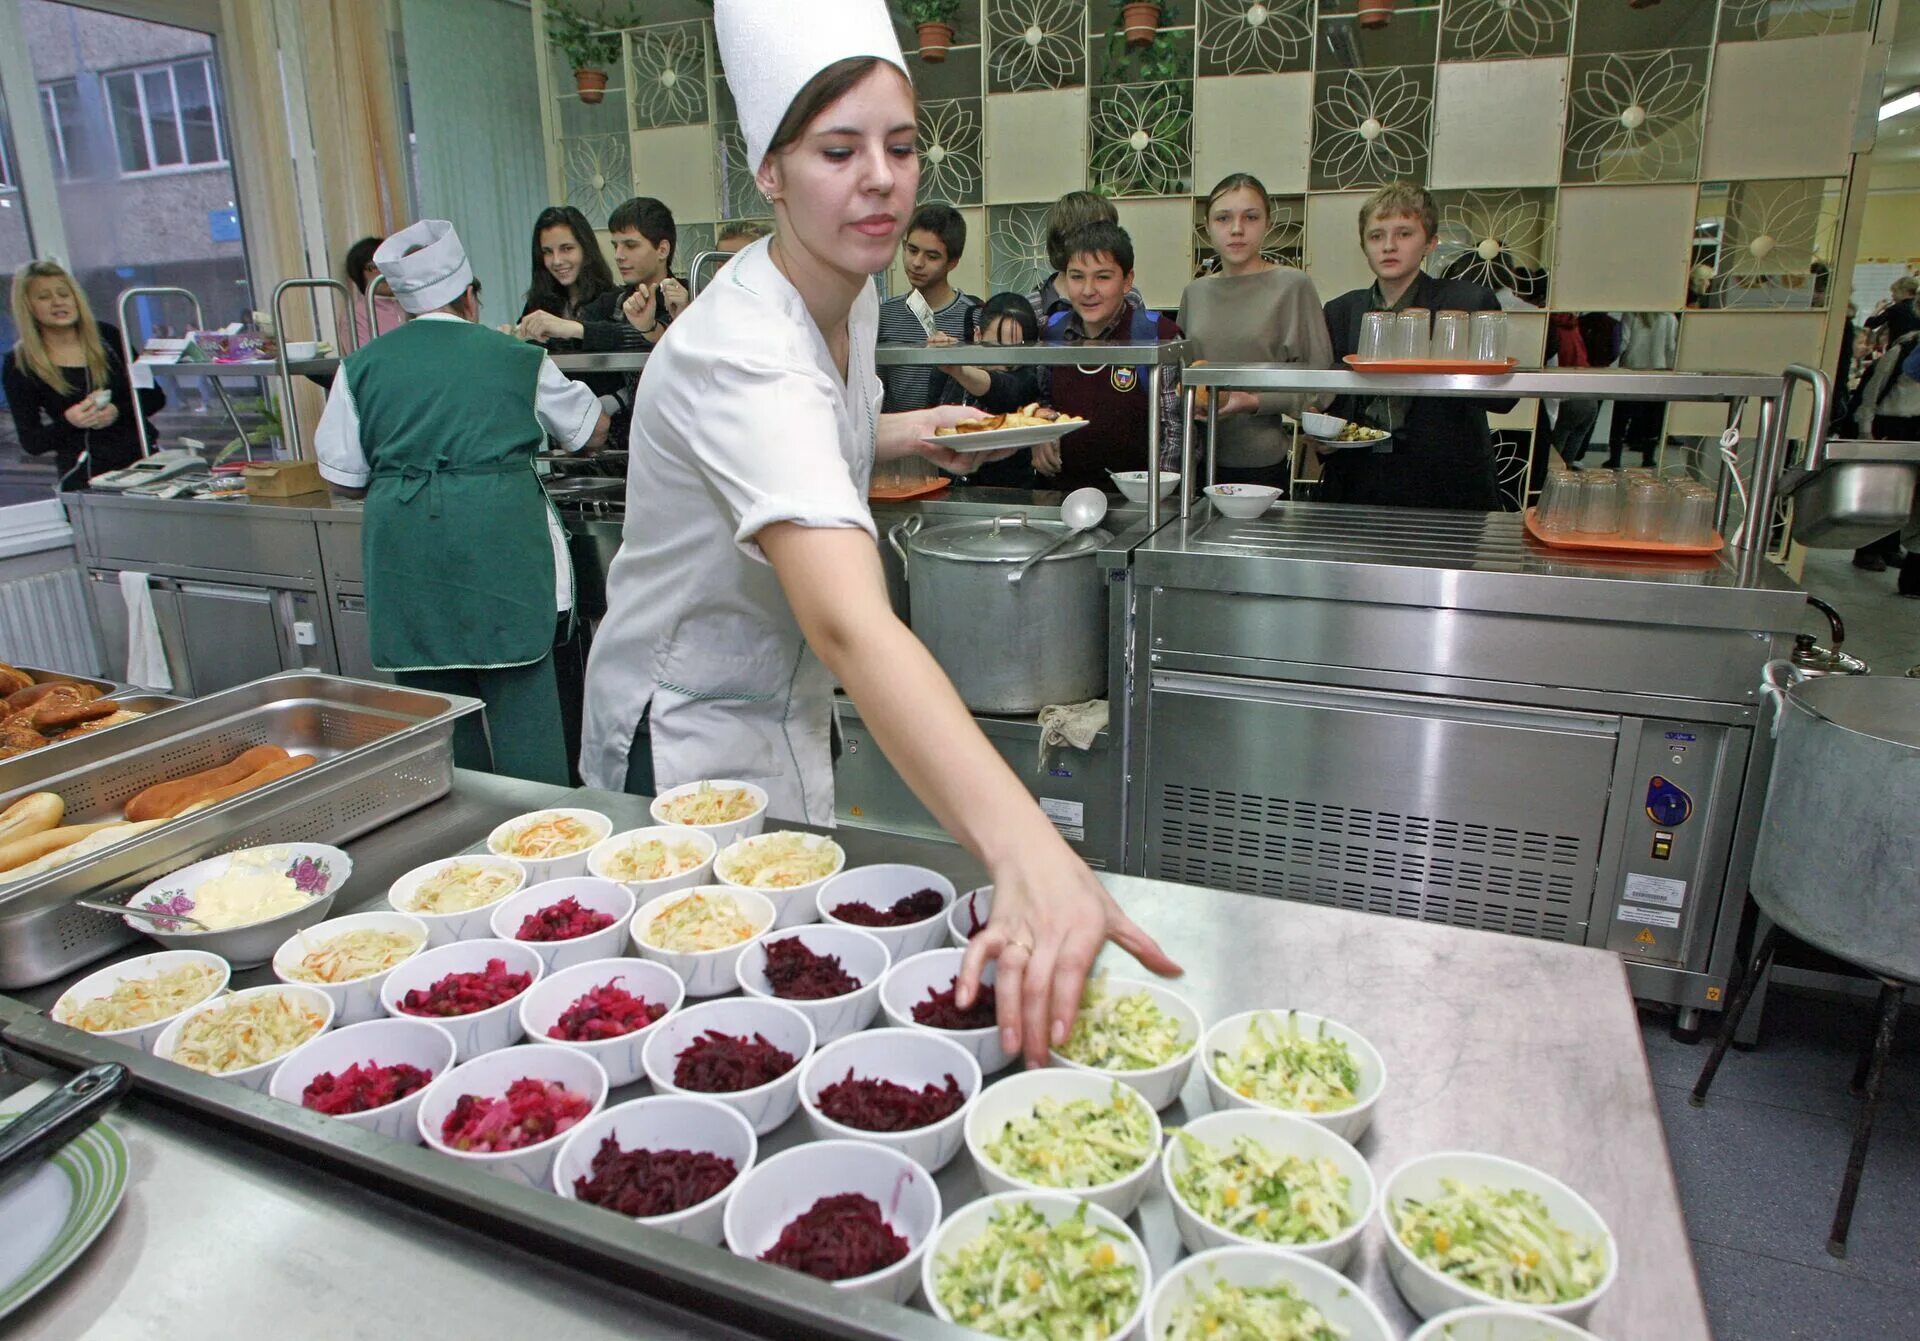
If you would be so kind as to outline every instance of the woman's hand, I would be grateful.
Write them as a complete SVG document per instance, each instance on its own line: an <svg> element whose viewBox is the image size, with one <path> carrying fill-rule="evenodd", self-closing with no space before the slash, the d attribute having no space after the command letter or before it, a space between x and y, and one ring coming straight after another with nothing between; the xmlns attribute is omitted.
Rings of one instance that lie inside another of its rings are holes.
<svg viewBox="0 0 1920 1341"><path fill-rule="evenodd" d="M536 310L523 317L515 328L515 334L521 339L543 344L555 339L579 340L584 333L581 323L564 319L543 311Z"/></svg>
<svg viewBox="0 0 1920 1341"><path fill-rule="evenodd" d="M928 441L937 430L989 416L977 408L964 406L935 406L919 410L882 415L876 438L876 460L885 461L917 454L949 473L965 474L978 465L1011 455L1012 451L960 453Z"/></svg>
<svg viewBox="0 0 1920 1341"><path fill-rule="evenodd" d="M81 430L92 430L105 427L117 418L117 412L110 402L105 406L98 406L90 396L83 398L65 410L63 416L70 425Z"/></svg>

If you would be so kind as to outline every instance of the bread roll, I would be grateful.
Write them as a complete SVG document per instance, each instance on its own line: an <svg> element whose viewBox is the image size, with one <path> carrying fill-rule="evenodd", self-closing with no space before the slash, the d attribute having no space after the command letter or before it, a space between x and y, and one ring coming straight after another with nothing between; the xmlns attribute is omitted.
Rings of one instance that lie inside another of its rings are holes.
<svg viewBox="0 0 1920 1341"><path fill-rule="evenodd" d="M316 756L304 755L294 756L272 763L240 781L201 792L168 814L167 818L174 818L204 809L312 767L317 761Z"/></svg>
<svg viewBox="0 0 1920 1341"><path fill-rule="evenodd" d="M146 831L165 821L80 826L90 831L86 835L37 859L7 870L0 870L0 886L31 878L83 858Z"/></svg>
<svg viewBox="0 0 1920 1341"><path fill-rule="evenodd" d="M249 749L224 766L152 786L138 793L128 801L124 811L129 821L143 821L170 817L200 799L201 795L242 780L270 765L288 759L287 751L277 746L263 745Z"/></svg>
<svg viewBox="0 0 1920 1341"><path fill-rule="evenodd" d="M105 828L114 827L113 822L55 828L0 844L0 871L8 871L76 843Z"/></svg>
<svg viewBox="0 0 1920 1341"><path fill-rule="evenodd" d="M51 830L59 825L65 814L63 800L59 795L49 792L38 792L22 797L0 812L0 843L9 843Z"/></svg>

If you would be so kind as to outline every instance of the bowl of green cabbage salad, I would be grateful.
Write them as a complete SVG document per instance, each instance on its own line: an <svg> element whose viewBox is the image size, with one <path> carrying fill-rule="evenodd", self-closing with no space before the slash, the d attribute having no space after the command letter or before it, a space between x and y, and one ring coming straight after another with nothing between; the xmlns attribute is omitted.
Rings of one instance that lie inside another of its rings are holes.
<svg viewBox="0 0 1920 1341"><path fill-rule="evenodd" d="M1503 1303L1582 1324L1617 1274L1618 1250L1606 1222L1587 1201L1558 1179L1517 1161L1475 1152L1443 1152L1412 1159L1383 1181L1379 1214L1388 1244L1387 1263L1391 1277L1411 1308L1423 1318L1468 1305Z"/></svg>
<svg viewBox="0 0 1920 1341"><path fill-rule="evenodd" d="M1137 1090L1157 1112L1176 1102L1191 1072L1203 1026L1199 1013L1184 997L1158 984L1142 980L1110 978L1103 972L1088 980L1071 1034L1051 1055L1057 1065L1104 1074Z"/></svg>
<svg viewBox="0 0 1920 1341"><path fill-rule="evenodd" d="M979 1333L1019 1341L1062 1341L1099 1336L1115 1341L1137 1341L1151 1288L1151 1268L1143 1244L1119 1216L1072 1196L1014 1193L981 1198L952 1213L936 1232L922 1263L922 1290L936 1316Z"/></svg>
<svg viewBox="0 0 1920 1341"><path fill-rule="evenodd" d="M1449 1311L1427 1322L1409 1337L1409 1341L1600 1341L1593 1333L1568 1322L1510 1306L1488 1306Z"/></svg>
<svg viewBox="0 0 1920 1341"><path fill-rule="evenodd" d="M1182 1260L1159 1281L1147 1308L1146 1341L1393 1341L1395 1335L1375 1303L1331 1268L1272 1247L1236 1246L1213 1249Z"/></svg>
<svg viewBox="0 0 1920 1341"><path fill-rule="evenodd" d="M1352 1259L1374 1210L1377 1184L1365 1159L1346 1141L1300 1117L1266 1110L1233 1109L1202 1116L1172 1131L1163 1156L1161 1173L1183 1244L1193 1253L1224 1245L1275 1246L1343 1271Z"/></svg>
<svg viewBox="0 0 1920 1341"><path fill-rule="evenodd" d="M1069 1192L1124 1218L1135 1210L1148 1189L1161 1146L1163 1132L1157 1115L1138 1092L1096 1073L1050 1068L1011 1075L981 1092L966 1116L965 1141L986 1192L1053 1191Z"/></svg>
<svg viewBox="0 0 1920 1341"><path fill-rule="evenodd" d="M1267 1108L1292 1112L1356 1143L1371 1124L1374 1107L1386 1085L1386 1067L1377 1050L1360 1033L1331 1019L1299 1010L1252 1010L1216 1023L1203 1040L1200 1050L1208 1092L1214 1109Z"/></svg>

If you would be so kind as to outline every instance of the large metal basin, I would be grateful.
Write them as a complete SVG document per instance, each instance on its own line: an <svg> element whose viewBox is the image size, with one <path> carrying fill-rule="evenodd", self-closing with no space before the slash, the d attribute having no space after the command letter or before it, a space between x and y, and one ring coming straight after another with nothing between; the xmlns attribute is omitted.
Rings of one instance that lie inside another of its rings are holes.
<svg viewBox="0 0 1920 1341"><path fill-rule="evenodd" d="M1796 542L1815 548L1855 548L1905 528L1911 518L1920 471L1920 443L1884 441L1832 441L1827 444L1826 467L1788 482L1785 492L1794 502L1792 534Z"/></svg>

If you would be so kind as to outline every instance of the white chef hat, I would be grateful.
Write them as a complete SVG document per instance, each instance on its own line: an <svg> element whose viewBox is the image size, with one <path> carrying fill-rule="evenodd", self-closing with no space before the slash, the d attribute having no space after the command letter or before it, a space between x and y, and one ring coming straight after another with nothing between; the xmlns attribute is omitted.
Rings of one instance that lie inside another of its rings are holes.
<svg viewBox="0 0 1920 1341"><path fill-rule="evenodd" d="M445 307L459 299L474 278L463 246L450 221L425 218L388 237L377 248L372 259L388 283L398 303L407 313L417 315Z"/></svg>
<svg viewBox="0 0 1920 1341"><path fill-rule="evenodd" d="M884 0L814 0L802 7L789 0L716 0L715 11L716 34L727 82L738 108L750 169L757 172L778 126L799 93L819 72L844 59L869 56L886 60L908 73Z"/></svg>

